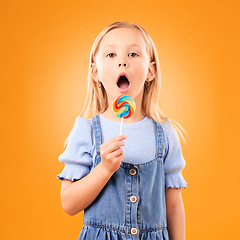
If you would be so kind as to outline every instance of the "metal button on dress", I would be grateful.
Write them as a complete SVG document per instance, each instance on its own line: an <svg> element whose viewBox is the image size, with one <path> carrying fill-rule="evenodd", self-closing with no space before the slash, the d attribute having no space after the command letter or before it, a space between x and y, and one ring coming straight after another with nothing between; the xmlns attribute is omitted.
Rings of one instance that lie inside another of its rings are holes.
<svg viewBox="0 0 240 240"><path fill-rule="evenodd" d="M133 227L130 229L131 235L136 235L137 233L137 228Z"/></svg>
<svg viewBox="0 0 240 240"><path fill-rule="evenodd" d="M136 170L134 169L130 169L129 172L131 176L132 174L132 176L136 174Z"/></svg>
<svg viewBox="0 0 240 240"><path fill-rule="evenodd" d="M135 203L137 201L137 197L134 195L133 194L130 198L130 202L133 203Z"/></svg>

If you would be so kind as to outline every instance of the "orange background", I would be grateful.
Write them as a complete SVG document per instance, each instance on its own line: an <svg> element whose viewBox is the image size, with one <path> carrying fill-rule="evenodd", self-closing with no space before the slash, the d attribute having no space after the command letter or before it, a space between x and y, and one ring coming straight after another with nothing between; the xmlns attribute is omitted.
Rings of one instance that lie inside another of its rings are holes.
<svg viewBox="0 0 240 240"><path fill-rule="evenodd" d="M57 158L64 149L63 143L70 131L85 99L89 54L93 42L98 33L108 24L120 20L135 22L144 27L152 37L158 50L162 74L161 106L167 116L176 120L186 129L188 136L186 144L181 140L183 154L187 163L183 173L189 187L182 191L185 205L187 229L187 239L234 239L238 236L239 210L239 126L239 41L239 8L236 1L166 1L153 0L143 4L136 1L110 1L6 1L1 4L1 39L1 104L1 142L0 239L56 239L60 240L77 239L82 226L82 213L72 217L68 216L61 208L60 195L60 181L55 177L64 168Z"/></svg>

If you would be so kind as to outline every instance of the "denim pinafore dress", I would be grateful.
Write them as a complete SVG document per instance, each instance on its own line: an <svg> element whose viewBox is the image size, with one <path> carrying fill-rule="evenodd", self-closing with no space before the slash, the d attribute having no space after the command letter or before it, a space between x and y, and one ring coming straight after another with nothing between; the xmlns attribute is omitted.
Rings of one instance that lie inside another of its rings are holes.
<svg viewBox="0 0 240 240"><path fill-rule="evenodd" d="M154 122L155 127L156 145L156 155L154 159L151 159L147 162L142 164L133 164L122 162L118 170L112 176L93 203L84 211L84 226L79 236L79 240L150 240L169 240L167 228L165 198L165 185L163 159L164 151L163 131L162 126ZM95 159L94 167L101 161L100 146L102 143L102 136L99 115L92 118L96 147L96 151L97 155Z"/></svg>

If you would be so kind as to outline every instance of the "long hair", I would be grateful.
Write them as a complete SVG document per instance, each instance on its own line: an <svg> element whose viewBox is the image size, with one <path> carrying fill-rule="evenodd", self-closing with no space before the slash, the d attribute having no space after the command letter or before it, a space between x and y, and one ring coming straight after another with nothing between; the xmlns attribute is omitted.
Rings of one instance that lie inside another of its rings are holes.
<svg viewBox="0 0 240 240"><path fill-rule="evenodd" d="M148 33L140 26L136 24L127 22L115 22L102 30L96 38L93 44L90 54L89 68L88 77L88 83L87 94L85 102L82 110L79 116L86 118L90 118L98 114L105 112L109 105L106 91L102 85L99 87L96 81L94 81L92 73L93 64L95 64L95 60L99 47L101 41L106 34L112 30L118 28L136 28L141 32L146 43L148 53L150 58L150 62L155 62L156 66L156 75L154 79L150 81L148 85L144 85L144 89L142 105L143 109L148 117L152 119L160 124L165 121L173 127L176 132L180 134L183 140L185 141L185 139L181 132L186 133L184 129L176 121L166 117L160 108L159 101L160 92L161 86L161 74L159 61L156 48L153 41Z"/></svg>

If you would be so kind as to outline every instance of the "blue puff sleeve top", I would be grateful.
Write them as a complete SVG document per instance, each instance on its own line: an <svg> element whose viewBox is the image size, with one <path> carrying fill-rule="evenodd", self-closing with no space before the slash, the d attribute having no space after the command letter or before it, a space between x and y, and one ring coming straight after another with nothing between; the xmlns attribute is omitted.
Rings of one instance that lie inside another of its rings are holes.
<svg viewBox="0 0 240 240"><path fill-rule="evenodd" d="M59 180L67 179L71 181L79 180L88 174L92 169L96 154L95 143L94 139L91 119L86 119L79 117L77 117L73 128L69 136L67 146L64 152L59 157L59 161L65 164L65 165L61 173L57 176ZM122 147L124 152L125 157L124 162L128 162L134 164L140 164L155 158L156 145L155 138L154 125L153 120L146 116L143 120L133 123L123 123L122 134L127 134L127 139L124 141L126 145ZM187 184L182 174L182 171L186 163L183 157L178 135L174 130L167 122L163 122L165 155L163 160L165 176L165 189L170 188L186 188ZM113 121L104 117L105 116L100 115L101 128L104 142L118 135L119 135L120 126L120 122Z"/></svg>

